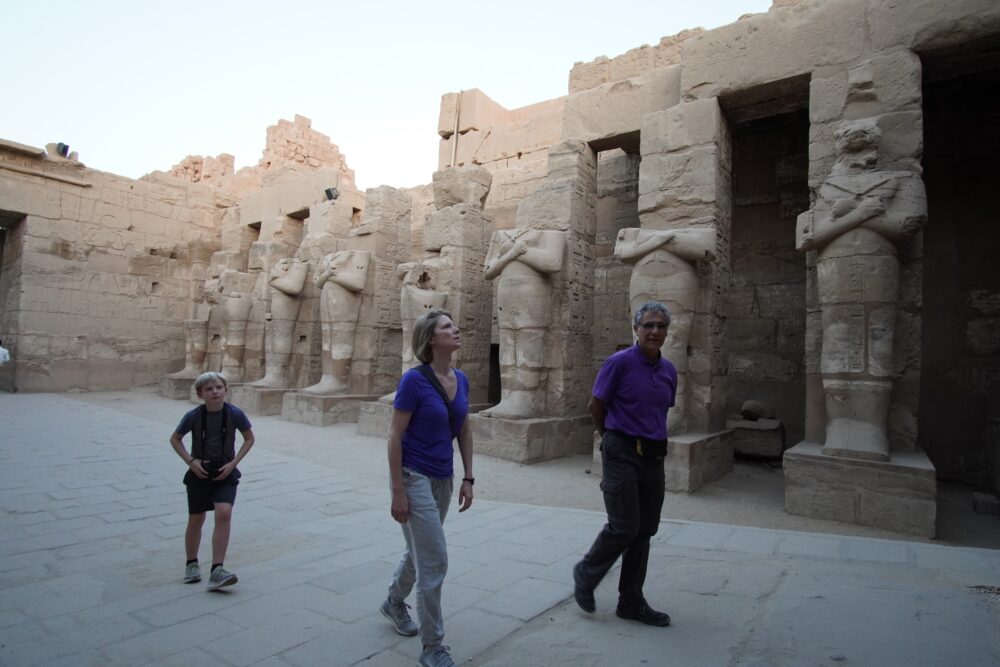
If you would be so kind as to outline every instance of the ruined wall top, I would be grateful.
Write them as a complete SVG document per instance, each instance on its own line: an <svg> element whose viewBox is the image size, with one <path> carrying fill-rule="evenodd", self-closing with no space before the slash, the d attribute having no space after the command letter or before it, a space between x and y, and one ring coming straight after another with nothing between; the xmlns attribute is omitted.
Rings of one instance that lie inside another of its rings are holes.
<svg viewBox="0 0 1000 667"><path fill-rule="evenodd" d="M681 60L681 45L683 41L705 31L701 27L682 31L674 35L661 38L660 42L655 46L645 45L632 49L621 55L611 58L601 56L589 62L576 62L569 75L569 95L595 88L603 84L623 80L672 65L679 64Z"/></svg>
<svg viewBox="0 0 1000 667"><path fill-rule="evenodd" d="M257 166L244 168L234 172L234 156L224 153L216 157L188 156L169 170L170 175L192 182L213 185L229 191L237 196L251 192L291 172L299 173L333 169L339 173L338 186L342 189L355 189L354 172L347 165L346 158L328 136L311 128L311 119L297 114L292 121L282 119L266 129L266 144Z"/></svg>

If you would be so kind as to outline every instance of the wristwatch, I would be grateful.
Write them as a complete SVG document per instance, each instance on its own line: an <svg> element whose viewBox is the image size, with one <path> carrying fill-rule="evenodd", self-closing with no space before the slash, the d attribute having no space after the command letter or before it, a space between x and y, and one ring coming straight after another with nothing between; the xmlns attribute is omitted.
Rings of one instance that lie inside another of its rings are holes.
<svg viewBox="0 0 1000 667"><path fill-rule="evenodd" d="M470 483L470 485L474 485L475 481L475 478L463 478L462 481Z"/></svg>

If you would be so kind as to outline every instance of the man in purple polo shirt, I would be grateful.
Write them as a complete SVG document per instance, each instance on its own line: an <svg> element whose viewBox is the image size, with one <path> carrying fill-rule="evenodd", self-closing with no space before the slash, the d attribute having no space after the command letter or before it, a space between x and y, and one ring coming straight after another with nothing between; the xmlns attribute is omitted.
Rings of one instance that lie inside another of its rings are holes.
<svg viewBox="0 0 1000 667"><path fill-rule="evenodd" d="M648 302L639 307L634 316L633 327L637 340L636 344L609 357L598 372L588 408L602 439L601 447L603 478L601 483L608 520L587 554L574 568L574 595L577 603L586 613L595 611L594 589L620 556L622 560L616 616L654 626L670 625L670 615L650 608L641 591L646 577L650 539L657 532L664 495L664 461L667 445L667 410L673 407L678 375L673 364L661 355L660 349L666 338L671 314L660 302Z"/></svg>

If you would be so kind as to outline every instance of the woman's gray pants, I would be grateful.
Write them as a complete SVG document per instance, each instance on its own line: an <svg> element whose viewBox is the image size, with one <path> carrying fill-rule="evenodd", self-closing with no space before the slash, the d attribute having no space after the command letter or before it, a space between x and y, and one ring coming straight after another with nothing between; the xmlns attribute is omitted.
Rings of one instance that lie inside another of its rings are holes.
<svg viewBox="0 0 1000 667"><path fill-rule="evenodd" d="M389 599L394 603L401 603L417 584L417 608L420 636L425 647L441 645L444 636L443 617L441 607L441 593L448 566L447 547L443 527L450 503L453 487L453 479L433 479L407 468L403 468L403 479L409 503L409 519L401 524L407 547L398 565L389 588Z"/></svg>

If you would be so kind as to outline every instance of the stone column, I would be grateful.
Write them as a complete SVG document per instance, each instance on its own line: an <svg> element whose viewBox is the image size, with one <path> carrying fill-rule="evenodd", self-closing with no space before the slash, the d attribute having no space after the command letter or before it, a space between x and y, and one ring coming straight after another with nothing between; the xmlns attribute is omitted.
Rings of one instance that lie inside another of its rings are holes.
<svg viewBox="0 0 1000 667"><path fill-rule="evenodd" d="M727 361L724 318L720 295L729 283L729 253L732 200L731 175L731 143L726 120L716 97L683 102L644 117L641 125L638 205L640 228L622 230L614 253L625 262L634 263L629 287L632 312L644 301L657 300L668 306L672 319L663 353L679 370L676 403L667 416L671 444L666 462L666 489L688 493L732 471L733 432L725 430L725 388Z"/></svg>
<svg viewBox="0 0 1000 667"><path fill-rule="evenodd" d="M495 456L529 462L588 451L592 426L585 410L593 377L590 364L592 342L596 176L596 155L587 143L569 140L549 148L548 174L534 193L522 200L518 207L516 229L495 232L486 259L484 277L496 280L496 316L500 333L501 403L472 417L472 422L478 449Z"/></svg>
<svg viewBox="0 0 1000 667"><path fill-rule="evenodd" d="M345 392L348 388L351 362L354 350L354 341L361 307L362 291L366 283L372 256L366 251L341 251L325 255L318 266L315 277L315 285L321 289L320 302L320 316L322 340L322 376L319 382L302 390L307 393L326 395Z"/></svg>
<svg viewBox="0 0 1000 667"><path fill-rule="evenodd" d="M838 158L829 176L818 189L813 207L798 217L797 248L817 251L816 278L823 325L821 370L827 417L824 454L888 461L890 452L887 424L893 373L893 343L899 287L899 267L896 244L918 231L926 216L926 201L921 177L913 172L879 169L878 160L881 132L874 118L840 122L834 136Z"/></svg>
<svg viewBox="0 0 1000 667"><path fill-rule="evenodd" d="M807 394L806 439L784 453L786 509L791 513L871 526L930 537L936 533L936 485L934 465L915 445L919 388L920 342L921 227L927 214L920 162L922 150L921 60L911 52L895 51L810 81L810 185L813 191L813 207L798 217L796 246L807 253L807 355Z"/></svg>
<svg viewBox="0 0 1000 667"><path fill-rule="evenodd" d="M300 298L308 269L308 263L303 260L295 258L279 259L270 270L270 298L265 331L265 377L248 384L253 387L277 389L291 387L290 367L294 330L297 321L301 302Z"/></svg>

